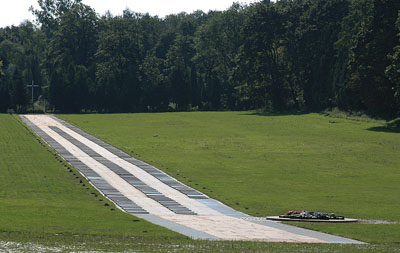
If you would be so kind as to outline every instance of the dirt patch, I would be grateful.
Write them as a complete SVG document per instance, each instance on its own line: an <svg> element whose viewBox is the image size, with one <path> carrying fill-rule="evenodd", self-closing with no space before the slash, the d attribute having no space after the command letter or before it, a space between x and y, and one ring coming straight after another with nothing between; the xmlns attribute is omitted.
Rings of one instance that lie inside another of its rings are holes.
<svg viewBox="0 0 400 253"><path fill-rule="evenodd" d="M377 220L368 220L360 219L359 222L361 224L399 224L399 222L393 221Z"/></svg>

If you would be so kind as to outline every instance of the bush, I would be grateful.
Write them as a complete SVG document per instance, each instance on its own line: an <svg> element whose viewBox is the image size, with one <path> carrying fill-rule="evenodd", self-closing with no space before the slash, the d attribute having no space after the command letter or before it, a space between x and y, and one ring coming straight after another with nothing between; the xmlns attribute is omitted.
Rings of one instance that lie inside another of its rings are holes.
<svg viewBox="0 0 400 253"><path fill-rule="evenodd" d="M387 124L386 123L387 127L396 128L400 128L400 117L395 119L391 121L390 120Z"/></svg>

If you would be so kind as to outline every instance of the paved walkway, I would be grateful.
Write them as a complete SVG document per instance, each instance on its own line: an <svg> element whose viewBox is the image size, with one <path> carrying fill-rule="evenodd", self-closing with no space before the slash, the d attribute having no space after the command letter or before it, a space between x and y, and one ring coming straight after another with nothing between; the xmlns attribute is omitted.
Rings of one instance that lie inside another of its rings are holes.
<svg viewBox="0 0 400 253"><path fill-rule="evenodd" d="M360 242L348 239L298 228L271 221L254 221L247 215L232 209L216 200L210 198L204 194L181 183L175 179L154 167L132 157L110 145L53 116L43 115L26 115L20 117L30 127L45 141L59 153L63 158L80 171L88 180L101 193L112 201L123 211L178 232L197 239L230 240L252 240L274 242L340 243L360 243Z"/></svg>

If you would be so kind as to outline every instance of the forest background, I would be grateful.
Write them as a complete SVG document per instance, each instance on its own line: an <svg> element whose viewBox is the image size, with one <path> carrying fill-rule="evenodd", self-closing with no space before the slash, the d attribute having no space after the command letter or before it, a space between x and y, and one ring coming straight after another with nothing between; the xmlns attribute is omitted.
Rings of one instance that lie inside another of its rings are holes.
<svg viewBox="0 0 400 253"><path fill-rule="evenodd" d="M79 0L39 0L39 9L31 9L36 17L35 23L26 21L17 26L0 28L0 112L12 111L25 112L31 105L31 90L27 85L36 84L34 101L39 105L46 105L48 110L66 113L89 112L152 112L206 110L251 110L258 109L270 112L291 112L320 111L335 107L349 111L362 111L374 117L389 119L400 116L400 2L395 0L294 0L264 1L248 5L234 4L225 11L182 13L161 18L126 10L120 16L114 16L109 13L101 16Z"/></svg>

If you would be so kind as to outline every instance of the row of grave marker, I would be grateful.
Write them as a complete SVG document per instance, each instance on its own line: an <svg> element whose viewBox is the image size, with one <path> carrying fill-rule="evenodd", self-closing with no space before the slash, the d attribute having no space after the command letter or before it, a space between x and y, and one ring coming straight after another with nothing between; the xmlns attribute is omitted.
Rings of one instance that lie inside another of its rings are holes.
<svg viewBox="0 0 400 253"><path fill-rule="evenodd" d="M208 199L208 196L178 181L169 175L154 167L144 162L134 158L124 152L97 138L66 122L53 116L50 116L55 120L71 130L77 133L107 150L118 157L142 169L148 173L155 177L165 184L177 190L191 198L196 199Z"/></svg>
<svg viewBox="0 0 400 253"><path fill-rule="evenodd" d="M21 119L35 132L53 148L69 163L77 169L87 178L89 182L93 185L104 195L115 203L122 209L127 212L133 214L148 214L148 212L126 197L121 193L106 182L101 176L84 164L77 158L70 153L56 141L25 117L21 115ZM197 214L184 206L165 196L151 187L145 184L140 180L116 164L106 159L96 152L84 144L74 138L59 128L54 126L50 126L51 129L100 163L107 167L127 182L142 192L148 197L156 201L173 212L179 214L193 215ZM140 168L158 179L165 184L175 189L191 198L198 199L208 199L208 196L183 184L170 176L150 165L132 157L122 151L71 125L55 117L51 117L71 130L94 142L120 158Z"/></svg>
<svg viewBox="0 0 400 253"><path fill-rule="evenodd" d="M49 128L74 145L80 149L94 159L118 175L128 183L143 193L148 197L154 200L167 208L173 212L177 214L195 215L195 213L186 207L167 197L153 188L146 184L130 173L123 168L116 164L103 157L92 149L59 128L55 126L50 126Z"/></svg>
<svg viewBox="0 0 400 253"><path fill-rule="evenodd" d="M127 198L121 193L110 185L99 175L66 150L65 148L29 120L25 116L21 116L21 119L38 135L60 155L69 163L74 167L96 188L105 196L115 203L122 209L126 212L132 214L150 214L131 200Z"/></svg>

